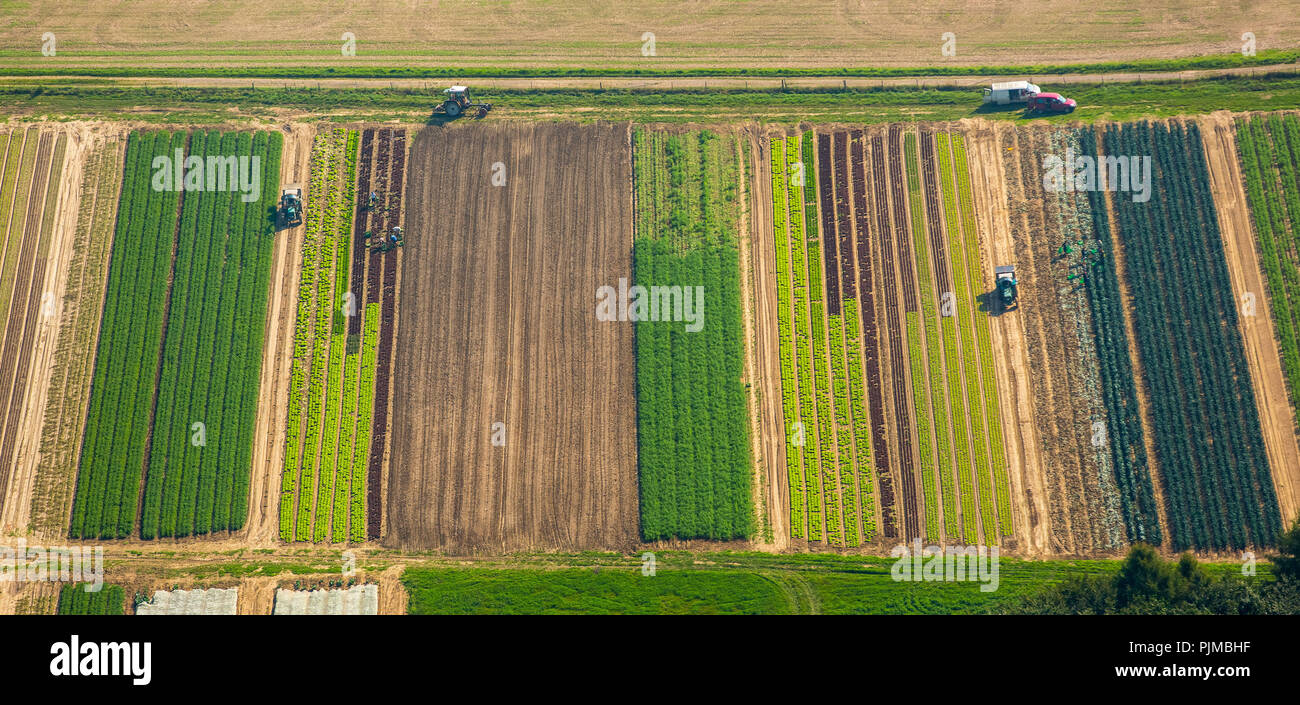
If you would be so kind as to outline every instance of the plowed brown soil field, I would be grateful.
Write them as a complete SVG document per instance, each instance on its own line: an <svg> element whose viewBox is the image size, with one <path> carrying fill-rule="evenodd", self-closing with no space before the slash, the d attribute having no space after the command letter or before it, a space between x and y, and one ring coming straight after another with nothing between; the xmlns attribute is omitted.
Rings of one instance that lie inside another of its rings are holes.
<svg viewBox="0 0 1300 705"><path fill-rule="evenodd" d="M629 549L636 544L638 523L633 332L631 324L595 320L596 288L631 276L631 168L628 126L519 124L424 129L412 144L406 195L408 225L401 267L402 288L393 376L392 450L384 543L392 547L470 552L592 548Z"/></svg>

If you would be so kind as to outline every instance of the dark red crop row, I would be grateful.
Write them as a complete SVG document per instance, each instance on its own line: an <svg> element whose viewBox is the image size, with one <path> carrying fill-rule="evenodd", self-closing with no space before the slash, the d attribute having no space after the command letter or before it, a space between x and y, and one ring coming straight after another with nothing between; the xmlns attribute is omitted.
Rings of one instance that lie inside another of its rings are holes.
<svg viewBox="0 0 1300 705"><path fill-rule="evenodd" d="M891 347L895 352L891 357L896 416L899 420L901 487L903 497L906 538L920 536L919 517L921 511L917 495L910 426L910 404L907 392L909 386L905 374L907 363L902 349L905 336L905 326L900 325L896 313L890 331ZM907 312L919 312L918 296L911 256L911 245L908 235L908 212L902 170L902 128L891 124L888 134L888 145L890 178L889 189L892 196L893 227L887 232L887 240L898 259L902 304ZM883 193L884 183L876 183L876 193Z"/></svg>
<svg viewBox="0 0 1300 705"><path fill-rule="evenodd" d="M895 414L898 420L899 452L899 463L905 475L911 472L912 459L911 450L910 417L907 412L906 385L899 382L905 380L903 344L896 297L894 252L887 200L883 197L887 183L884 140L880 135L874 135L872 143L872 183L869 190L876 195L875 202L876 224L880 239L884 306L886 313L886 329L890 351L891 373L893 380ZM897 518L898 511L892 484L893 469L887 467L880 473L880 489L885 537L898 537Z"/></svg>
<svg viewBox="0 0 1300 705"><path fill-rule="evenodd" d="M367 207L369 195L372 189L372 167L374 130L365 130L362 134L358 177L357 200L355 210L352 245L353 249L352 258L351 291L354 296L360 296L364 290L366 267L366 248L364 240L364 232L369 228L370 212ZM360 335L362 331L362 313L365 307L358 304L356 314L349 318L348 331L350 336Z"/></svg>
<svg viewBox="0 0 1300 705"><path fill-rule="evenodd" d="M900 280L902 284L903 305L907 312L919 312L917 288L911 256L911 244L907 236L909 219L907 202L905 198L905 183L902 168L903 161L902 138L902 128L898 125L890 125L888 135L890 186L892 203L894 243L899 259Z"/></svg>
<svg viewBox="0 0 1300 705"><path fill-rule="evenodd" d="M368 534L371 539L379 539L381 532L381 486L383 457L388 431L388 400L391 387L391 371L395 333L394 326L396 295L396 284L399 250L393 249L381 254L372 254L372 268L382 256L383 283L382 288L380 334L376 375L375 406L372 437L372 447L368 470ZM382 232L386 234L394 227L400 227L400 222L405 163L406 135L404 130L381 130L377 163L379 177L382 181L385 207L382 212Z"/></svg>
<svg viewBox="0 0 1300 705"><path fill-rule="evenodd" d="M888 508L884 525L885 536L897 536L893 515L894 498L889 476L890 456L887 442L879 356L879 339L876 316L874 278L866 197L867 180L865 170L864 147L865 136L862 130L855 130L850 155L853 181L852 192L858 248L857 252L859 284L858 289L862 324L866 385L872 428L873 453L882 506ZM863 506L864 515L872 509Z"/></svg>
<svg viewBox="0 0 1300 705"><path fill-rule="evenodd" d="M839 263L841 295L845 298L856 299L854 260L852 249L852 214L850 210L848 145L850 136L846 130L833 134L833 144L835 155L834 191L835 199L837 236L836 241Z"/></svg>
<svg viewBox="0 0 1300 705"><path fill-rule="evenodd" d="M922 128L919 134L923 184L926 198L926 214L930 236L930 251L939 292L953 292L945 249L944 232L940 219L939 191L936 173L936 163L933 131Z"/></svg>
<svg viewBox="0 0 1300 705"><path fill-rule="evenodd" d="M831 166L832 164L830 135L823 133L817 133L817 149L818 163L824 167L819 171L819 196L821 207L821 224L822 252L825 270L824 284L827 296L827 311L829 315L839 315L841 311L840 279L836 267L836 252L834 228L835 203L833 197ZM816 266L810 262L809 267Z"/></svg>

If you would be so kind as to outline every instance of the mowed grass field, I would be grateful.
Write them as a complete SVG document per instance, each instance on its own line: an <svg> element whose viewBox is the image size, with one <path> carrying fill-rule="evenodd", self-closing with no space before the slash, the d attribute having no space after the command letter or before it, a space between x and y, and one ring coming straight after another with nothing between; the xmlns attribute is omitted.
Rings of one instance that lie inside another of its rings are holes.
<svg viewBox="0 0 1300 705"><path fill-rule="evenodd" d="M922 66L1088 62L1178 58L1240 52L1242 31L1254 31L1259 50L1283 48L1300 36L1300 15L1287 3L1195 3L1184 0L1158 0L1137 5L1119 0L1098 0L1085 6L1065 0L1053 0L1017 5L978 3L961 8L938 0L888 0L864 4L855 0L810 0L795 7L779 0L757 0L741 3L684 3L661 0L598 6L576 0L477 1L441 5L384 0L363 5L339 5L319 14L317 4L296 0L275 4L238 0L214 4L156 0L104 0L69 13L51 0L0 5L0 51L9 67L131 66L136 67L307 66L344 68L357 65L467 67L471 66L669 68L720 67ZM42 35L54 34L56 55L42 56ZM355 56L344 56L344 32L355 38ZM954 34L951 56L941 53L946 31Z"/></svg>
<svg viewBox="0 0 1300 705"><path fill-rule="evenodd" d="M1117 560L1027 561L1000 558L996 590L982 591L981 584L994 585L988 570L983 581L919 582L894 579L895 559L857 556L660 552L652 576L638 566L606 565L608 554L587 554L592 566L580 567L582 555L563 559L569 567L545 569L539 567L483 568L407 567L401 580L409 595L408 611L413 614L982 614L1010 608L1046 586L1079 575L1112 575L1121 565ZM1237 564L1205 564L1207 571L1217 576L1240 570ZM1260 580L1269 576L1269 565L1260 566Z"/></svg>

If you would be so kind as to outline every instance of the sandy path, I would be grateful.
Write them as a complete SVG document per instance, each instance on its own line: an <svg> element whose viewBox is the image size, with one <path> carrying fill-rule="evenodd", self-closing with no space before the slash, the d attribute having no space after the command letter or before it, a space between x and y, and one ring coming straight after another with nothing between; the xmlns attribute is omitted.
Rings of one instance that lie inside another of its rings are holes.
<svg viewBox="0 0 1300 705"><path fill-rule="evenodd" d="M40 310L35 319L35 335L33 339L32 360L23 403L16 443L15 462L5 496L3 517L0 517L0 532L23 531L30 521L32 492L34 487L44 415L54 366L53 359L58 339L64 295L67 284L74 237L79 211L82 179L91 139L82 126L74 125L57 131L68 136L58 193L46 270L42 281L34 284L41 291Z"/></svg>
<svg viewBox="0 0 1300 705"><path fill-rule="evenodd" d="M237 605L237 615L271 615L273 610L276 587L279 578L273 577L243 578L238 586Z"/></svg>
<svg viewBox="0 0 1300 705"><path fill-rule="evenodd" d="M765 138L754 129L746 129L741 136L741 149L748 150L751 173L746 181L749 208L742 220L740 243L742 274L749 284L747 295L742 297L746 330L746 377L750 385L751 427L755 468L757 476L755 506L761 509L765 505L772 536L770 548L783 551L790 543L789 515L790 509L788 473L786 469L780 363L778 344L777 300L773 225L769 145ZM759 544L767 544L765 537L759 535Z"/></svg>
<svg viewBox="0 0 1300 705"><path fill-rule="evenodd" d="M379 575L379 597L378 614L383 615L403 615L407 613L408 601L409 597L400 580L405 566L397 565L384 570Z"/></svg>
<svg viewBox="0 0 1300 705"><path fill-rule="evenodd" d="M277 232L268 302L266 333L262 363L250 487L248 520L243 533L248 545L264 545L276 542L278 534L280 476L283 461L298 282L301 269L301 245L305 230L305 224L295 228ZM285 135L281 163L280 184L302 183L306 202L308 163L315 129L307 125L293 124Z"/></svg>
<svg viewBox="0 0 1300 705"><path fill-rule="evenodd" d="M1026 555L1040 555L1051 552L1045 482L1039 442L1034 421L1024 318L1018 310L990 316L996 379L1001 390L999 394L1016 537L1023 543L1014 547ZM1007 190L1013 188L1005 173L1000 135L1011 128L982 121L963 121L967 131L968 159L972 174L972 185L980 234L980 242L986 277L998 264L1015 262Z"/></svg>
<svg viewBox="0 0 1300 705"><path fill-rule="evenodd" d="M1237 154L1234 125L1230 113L1216 113L1200 119L1200 132L1205 149L1212 190L1235 298L1240 303L1248 292L1254 296L1255 314L1238 316L1266 448L1284 524L1288 524L1300 510L1300 450L1297 446L1294 412L1289 401L1276 341L1270 301L1260 266Z"/></svg>

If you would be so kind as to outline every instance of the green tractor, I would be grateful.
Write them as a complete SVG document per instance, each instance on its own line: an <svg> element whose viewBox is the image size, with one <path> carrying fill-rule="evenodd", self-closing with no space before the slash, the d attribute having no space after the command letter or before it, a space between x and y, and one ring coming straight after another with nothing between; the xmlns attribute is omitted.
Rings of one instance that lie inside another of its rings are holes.
<svg viewBox="0 0 1300 705"><path fill-rule="evenodd" d="M279 221L277 230L296 227L302 224L302 188L300 184L289 184L283 190L277 215Z"/></svg>
<svg viewBox="0 0 1300 705"><path fill-rule="evenodd" d="M1015 268L1012 264L995 267L995 279L1002 310L1010 310L1018 307L1017 296L1017 281L1015 277Z"/></svg>

